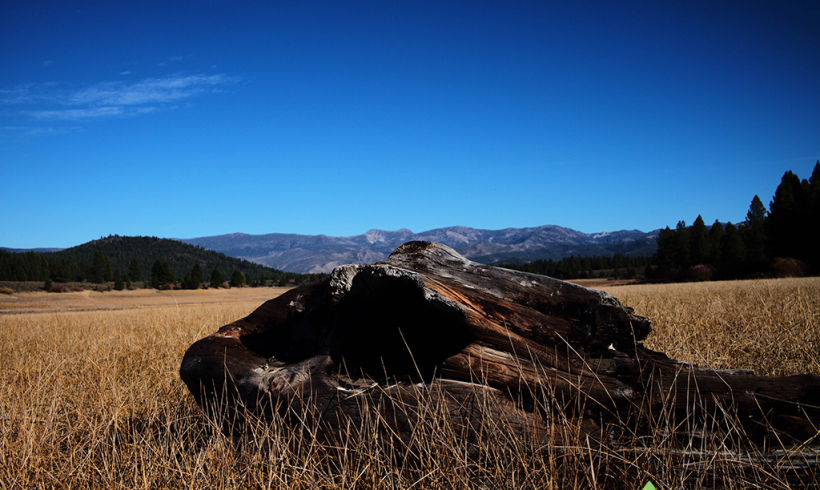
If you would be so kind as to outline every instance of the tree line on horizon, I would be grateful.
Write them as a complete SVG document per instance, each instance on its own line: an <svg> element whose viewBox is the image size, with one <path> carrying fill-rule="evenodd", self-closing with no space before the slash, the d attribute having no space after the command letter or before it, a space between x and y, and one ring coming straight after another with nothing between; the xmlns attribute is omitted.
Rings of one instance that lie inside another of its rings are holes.
<svg viewBox="0 0 820 490"><path fill-rule="evenodd" d="M12 252L0 250L0 281L47 281L51 283L86 282L98 284L114 281L116 288L140 281L161 288L167 285L178 285L185 288L193 288L203 284L221 285L229 280L236 285L261 285L269 282L273 285L300 284L320 279L326 275L290 273L173 240L150 237L122 237L113 235L75 247L55 252Z"/></svg>
<svg viewBox="0 0 820 490"><path fill-rule="evenodd" d="M658 234L658 247L646 272L647 279L670 281L693 281L717 279L735 279L761 277L816 275L820 272L820 248L817 243L820 236L820 162L818 160L809 179L801 179L790 170L784 174L767 209L757 194L752 200L745 221L735 225L728 221L724 226L718 219L708 228L699 214L691 226L680 220L674 230L667 227Z"/></svg>
<svg viewBox="0 0 820 490"><path fill-rule="evenodd" d="M499 267L547 276L559 279L585 279L600 278L631 279L637 277L639 271L650 264L650 256L628 256L620 253L616 253L611 256L578 256L572 255L558 260L548 259L538 259L525 264L500 264Z"/></svg>

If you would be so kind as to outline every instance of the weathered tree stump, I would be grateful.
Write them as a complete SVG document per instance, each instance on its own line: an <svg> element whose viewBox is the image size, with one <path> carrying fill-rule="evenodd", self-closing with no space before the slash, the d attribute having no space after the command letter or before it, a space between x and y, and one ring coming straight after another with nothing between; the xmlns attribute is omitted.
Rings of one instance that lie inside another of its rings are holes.
<svg viewBox="0 0 820 490"><path fill-rule="evenodd" d="M660 413L669 423L669 430L687 430L706 421L737 424L753 442L776 438L782 443L814 443L820 422L820 377L809 375L772 378L739 371L715 371L675 361L640 344L650 332L650 322L608 294L544 276L519 272L473 263L446 246L428 242L410 242L396 249L387 260L367 266L343 266L335 269L329 279L297 288L264 304L251 314L194 343L185 354L179 374L202 406L219 399L257 413L298 413L308 408L322 420L318 435L333 438L350 420L357 421L376 413L399 438L408 435L424 415L418 409L423 398L441 408L468 433L488 420L503 424L522 437L555 436L555 425L569 422L592 438L614 440L622 430L640 436Z"/></svg>

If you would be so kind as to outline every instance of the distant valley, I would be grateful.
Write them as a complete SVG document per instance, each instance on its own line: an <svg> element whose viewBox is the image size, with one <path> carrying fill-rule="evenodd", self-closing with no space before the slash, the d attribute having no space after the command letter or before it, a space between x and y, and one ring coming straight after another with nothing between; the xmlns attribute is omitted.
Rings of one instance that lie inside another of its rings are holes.
<svg viewBox="0 0 820 490"><path fill-rule="evenodd" d="M398 246L408 241L417 240L435 241L449 246L472 260L488 264L509 263L524 263L539 259L559 259L570 256L612 255L618 253L629 255L651 255L657 247L658 230L647 233L635 230L588 234L554 225L547 225L531 228L509 228L501 230L485 230L459 226L436 229L417 234L407 229L393 231L371 230L364 234L347 237L334 237L323 235L274 234L254 235L241 233L177 240L288 272L309 273L328 273L338 265L354 263L365 264L385 259Z"/></svg>

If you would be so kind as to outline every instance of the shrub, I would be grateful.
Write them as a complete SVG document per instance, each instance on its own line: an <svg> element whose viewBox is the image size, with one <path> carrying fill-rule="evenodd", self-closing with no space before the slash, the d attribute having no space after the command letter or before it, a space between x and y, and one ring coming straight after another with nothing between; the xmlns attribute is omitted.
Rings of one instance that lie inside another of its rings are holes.
<svg viewBox="0 0 820 490"><path fill-rule="evenodd" d="M804 277L807 267L805 263L799 260L792 258L775 258L770 268L773 275L777 277Z"/></svg>
<svg viewBox="0 0 820 490"><path fill-rule="evenodd" d="M9 295L13 294L15 292L13 289L6 287L0 287L0 294L4 294Z"/></svg>
<svg viewBox="0 0 820 490"><path fill-rule="evenodd" d="M700 264L687 269L687 279L691 281L696 282L710 281L713 277L716 271L716 270L713 266L705 264Z"/></svg>

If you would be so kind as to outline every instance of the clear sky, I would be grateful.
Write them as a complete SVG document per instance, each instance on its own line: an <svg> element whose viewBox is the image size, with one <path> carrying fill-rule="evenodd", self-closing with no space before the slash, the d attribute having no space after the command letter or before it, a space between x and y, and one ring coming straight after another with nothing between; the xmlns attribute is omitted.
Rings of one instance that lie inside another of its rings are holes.
<svg viewBox="0 0 820 490"><path fill-rule="evenodd" d="M355 235L373 228L423 230L456 225L488 229L556 224L589 233L630 229L649 231L702 215L705 221L742 221L755 193L767 204L785 170L807 179L820 153L820 2L691 1L538 2L358 1L71 1L5 0L0 3L0 247L69 247L111 234L188 238L237 232Z"/></svg>

